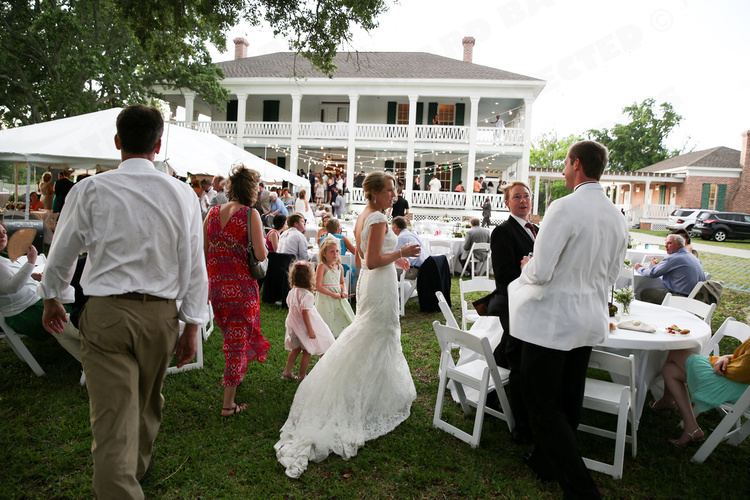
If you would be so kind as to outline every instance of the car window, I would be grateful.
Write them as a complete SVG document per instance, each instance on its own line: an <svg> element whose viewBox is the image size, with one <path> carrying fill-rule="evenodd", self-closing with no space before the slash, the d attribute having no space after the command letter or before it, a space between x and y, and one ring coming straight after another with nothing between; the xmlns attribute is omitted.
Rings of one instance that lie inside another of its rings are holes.
<svg viewBox="0 0 750 500"><path fill-rule="evenodd" d="M692 210L680 209L675 211L674 215L675 215L679 217L685 217L691 215L696 210Z"/></svg>
<svg viewBox="0 0 750 500"><path fill-rule="evenodd" d="M709 212L705 211L698 214L697 219L702 220L703 220L709 217L712 213L713 212Z"/></svg>
<svg viewBox="0 0 750 500"><path fill-rule="evenodd" d="M744 218L744 222L746 223L750 223L750 215L743 215L742 217Z"/></svg>

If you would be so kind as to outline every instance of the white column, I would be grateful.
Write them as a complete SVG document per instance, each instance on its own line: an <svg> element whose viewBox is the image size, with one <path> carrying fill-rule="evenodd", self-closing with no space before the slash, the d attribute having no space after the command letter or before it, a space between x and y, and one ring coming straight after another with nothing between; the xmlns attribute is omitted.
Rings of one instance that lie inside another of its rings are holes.
<svg viewBox="0 0 750 500"><path fill-rule="evenodd" d="M541 177L540 174L536 174L535 179L533 197L533 214L538 216L539 210L539 197Z"/></svg>
<svg viewBox="0 0 750 500"><path fill-rule="evenodd" d="M298 170L299 146L298 141L300 117L300 107L302 95L300 94L291 94L292 102L292 120L291 135L290 158L290 171L296 173Z"/></svg>
<svg viewBox="0 0 750 500"><path fill-rule="evenodd" d="M194 119L194 105L195 93L186 93L184 97L185 97L185 120L187 123L188 128Z"/></svg>
<svg viewBox="0 0 750 500"><path fill-rule="evenodd" d="M533 99L529 98L524 98L524 147L521 161L516 172L516 178L521 181L528 182L529 176L530 149L531 141L531 115Z"/></svg>
<svg viewBox="0 0 750 500"><path fill-rule="evenodd" d="M644 199L643 208L643 217L649 217L649 207L651 203L651 181L647 180L645 184Z"/></svg>
<svg viewBox="0 0 750 500"><path fill-rule="evenodd" d="M244 148L244 133L246 117L246 110L247 94L237 94L237 118L236 122L237 130L237 134L236 143L239 147Z"/></svg>
<svg viewBox="0 0 750 500"><path fill-rule="evenodd" d="M473 181L475 174L476 152L476 147L477 129L479 97L470 97L469 137L469 147L466 171L465 191L466 195L466 210L472 210L473 188Z"/></svg>
<svg viewBox="0 0 750 500"><path fill-rule="evenodd" d="M613 204L616 204L616 192L617 184L613 182L612 185L610 193L611 197L611 200Z"/></svg>
<svg viewBox="0 0 750 500"><path fill-rule="evenodd" d="M414 149L416 130L416 111L418 95L408 95L409 103L408 130L407 145L406 166L405 177L404 198L412 205L412 193L414 173L414 163L415 153Z"/></svg>
<svg viewBox="0 0 750 500"><path fill-rule="evenodd" d="M353 180L356 173L356 138L358 103L359 94L349 94L349 124L348 133L347 156L347 164L346 187L347 191L351 194L353 187ZM351 200L351 196L350 194L349 200Z"/></svg>

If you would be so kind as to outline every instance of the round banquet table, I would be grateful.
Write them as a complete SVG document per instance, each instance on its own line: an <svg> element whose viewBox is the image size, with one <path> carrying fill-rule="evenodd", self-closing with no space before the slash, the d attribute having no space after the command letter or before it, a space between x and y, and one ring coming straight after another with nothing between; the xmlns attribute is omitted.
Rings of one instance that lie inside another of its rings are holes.
<svg viewBox="0 0 750 500"><path fill-rule="evenodd" d="M708 341L711 335L710 325L692 314L682 310L635 300L631 303L630 314L620 318L619 323L628 320L638 320L655 328L657 332L649 333L618 328L612 332L608 332L604 341L597 347L624 355L634 354L637 392L636 401L636 416L640 419L647 393L650 389L659 398L662 390L660 372L670 350L688 349L699 352ZM674 324L691 331L687 335L667 333L665 328Z"/></svg>

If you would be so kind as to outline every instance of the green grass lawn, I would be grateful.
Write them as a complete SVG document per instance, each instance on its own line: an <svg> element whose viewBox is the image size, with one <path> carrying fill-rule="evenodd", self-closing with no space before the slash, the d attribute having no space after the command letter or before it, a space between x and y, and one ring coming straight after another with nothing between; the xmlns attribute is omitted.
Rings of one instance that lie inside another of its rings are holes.
<svg viewBox="0 0 750 500"><path fill-rule="evenodd" d="M720 247L741 249L744 250L750 250L750 240L727 240L722 243L711 240L704 240L699 237L693 237L691 242ZM630 232L647 234L652 236L665 237L671 231L661 230L630 229Z"/></svg>
<svg viewBox="0 0 750 500"><path fill-rule="evenodd" d="M300 480L289 480L275 459L273 447L294 395L296 384L279 378L286 355L282 345L285 311L273 306L262 306L262 326L273 347L265 364L252 364L244 384L238 389L238 400L249 403L249 411L227 419L220 418L223 362L221 334L216 330L205 345L205 369L168 376L164 391L166 400L164 422L158 438L152 468L142 484L148 498L307 498L324 497L353 498L457 498L461 497L556 498L562 493L556 485L538 483L517 457L525 449L512 443L505 423L487 416L480 447L475 449L431 426L440 351L430 324L441 315L420 313L416 299L407 304L407 314L402 323L402 343L418 392L410 418L390 434L366 444L357 457L347 461L334 456L321 463L312 464ZM78 384L79 366L53 342L27 343L48 374L40 379L16 358L5 343L0 343L0 446L3 450L0 498L90 498L91 465L87 394ZM638 435L638 457L632 458L627 447L623 480L616 481L595 472L594 477L605 497L626 498L678 497L713 498L724 484L728 497L737 497L750 490L750 439L736 449L723 444L703 465L688 462L695 449L674 449L666 440L679 434L677 415L644 410ZM726 291L714 320L714 330L727 315L747 321L750 294ZM610 459L614 441L580 434L584 455ZM455 404L447 402L448 418L469 428L473 420L464 418ZM698 418L708 432L720 421L716 411ZM585 413L584 420L614 425L614 419ZM457 284L454 279L453 307L458 318Z"/></svg>

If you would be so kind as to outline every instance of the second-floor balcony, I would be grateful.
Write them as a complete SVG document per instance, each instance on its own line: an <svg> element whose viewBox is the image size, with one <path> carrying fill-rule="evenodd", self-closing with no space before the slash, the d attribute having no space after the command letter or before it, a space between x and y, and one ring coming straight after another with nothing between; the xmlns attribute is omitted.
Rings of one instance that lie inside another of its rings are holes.
<svg viewBox="0 0 750 500"><path fill-rule="evenodd" d="M412 191L410 199L407 199L411 207L432 208L444 208L448 210L463 210L467 209L466 202L467 193L450 192L446 191L435 192L419 190ZM503 196L498 194L471 193L471 210L481 210L485 200L489 198L491 203L491 207L493 211L501 210L505 209L503 202ZM362 188L353 188L348 196L347 201L354 204L366 204Z"/></svg>
<svg viewBox="0 0 750 500"><path fill-rule="evenodd" d="M190 122L178 121L173 124L213 134L233 141L237 139L264 139L276 142L291 141L293 126L292 122L243 122L242 134L238 134L238 123L233 121L198 121ZM466 126L436 125L416 125L414 131L414 139L416 143L469 145L470 127ZM355 128L355 140L373 142L402 143L406 144L409 138L409 125L358 123ZM524 129L518 128L477 127L476 145L484 147L506 147L511 146L522 147L524 143ZM344 122L327 123L321 122L302 122L298 124L297 137L302 140L307 139L345 141L349 136L349 124Z"/></svg>

